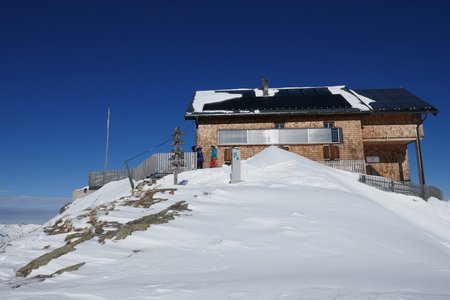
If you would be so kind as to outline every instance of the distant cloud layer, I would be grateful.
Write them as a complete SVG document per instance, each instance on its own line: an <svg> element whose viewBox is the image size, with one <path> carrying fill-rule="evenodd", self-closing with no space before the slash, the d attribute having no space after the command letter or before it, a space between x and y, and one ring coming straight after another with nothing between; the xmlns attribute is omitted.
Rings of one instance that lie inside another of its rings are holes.
<svg viewBox="0 0 450 300"><path fill-rule="evenodd" d="M40 224L44 223L57 214L58 214L60 208L66 203L72 200L69 198L42 197L20 196L14 196L0 195L0 224L19 224L23 223L30 224Z"/></svg>

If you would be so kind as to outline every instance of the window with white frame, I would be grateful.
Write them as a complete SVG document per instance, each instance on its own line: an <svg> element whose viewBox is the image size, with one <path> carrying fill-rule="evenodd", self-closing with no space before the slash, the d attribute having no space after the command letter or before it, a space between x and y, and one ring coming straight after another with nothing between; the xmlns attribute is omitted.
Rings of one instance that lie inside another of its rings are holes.
<svg viewBox="0 0 450 300"><path fill-rule="evenodd" d="M334 128L335 126L335 122L323 122L324 128Z"/></svg>

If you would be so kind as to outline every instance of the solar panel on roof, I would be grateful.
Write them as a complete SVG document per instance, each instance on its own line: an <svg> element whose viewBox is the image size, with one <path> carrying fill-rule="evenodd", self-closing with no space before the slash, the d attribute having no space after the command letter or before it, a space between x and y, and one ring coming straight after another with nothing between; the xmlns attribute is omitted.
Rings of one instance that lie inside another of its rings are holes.
<svg viewBox="0 0 450 300"><path fill-rule="evenodd" d="M291 91L286 89L282 89L280 90L274 94L277 96L289 96Z"/></svg>
<svg viewBox="0 0 450 300"><path fill-rule="evenodd" d="M332 94L329 90L328 88L317 88L315 89L317 93L317 94L322 95L327 95Z"/></svg>
<svg viewBox="0 0 450 300"><path fill-rule="evenodd" d="M203 106L203 113L216 113L216 111L231 111L240 113L251 112L258 110L267 113L299 113L303 114L314 113L336 113L365 112L353 107L341 94L332 94L328 88L324 87L318 88L287 88L278 90L274 96L257 97L254 90L247 89L243 90L226 90L216 91L216 93L223 93L236 94L236 98L207 104ZM354 90L356 93L367 97L373 100L369 105L374 112L429 112L436 113L439 111L433 106L402 88L395 88L393 89L362 89ZM351 94L352 90L343 89ZM242 94L242 98L237 96Z"/></svg>
<svg viewBox="0 0 450 300"><path fill-rule="evenodd" d="M203 111L215 111L219 110L232 111L252 111L256 110L265 111L287 111L319 109L322 110L353 109L350 103L349 103L340 95L320 95L284 96L280 96L277 95L270 97L241 98L233 99L203 105Z"/></svg>
<svg viewBox="0 0 450 300"><path fill-rule="evenodd" d="M314 89L303 89L301 90L304 95L309 95L309 96L313 95L317 95L317 94Z"/></svg>
<svg viewBox="0 0 450 300"><path fill-rule="evenodd" d="M358 93L375 101L370 103L370 105L375 111L393 111L402 110L413 111L417 110L422 111L424 110L433 112L437 112L437 109L425 101L416 96L408 91L402 88L396 88L392 89L364 89L354 90Z"/></svg>
<svg viewBox="0 0 450 300"><path fill-rule="evenodd" d="M300 96L302 95L301 90L297 89L292 89L288 90L285 90L289 92L287 93L292 96Z"/></svg>
<svg viewBox="0 0 450 300"><path fill-rule="evenodd" d="M241 97L255 97L255 91L253 90L221 90L219 91L214 91L217 93L224 93L235 94L239 94L243 96Z"/></svg>

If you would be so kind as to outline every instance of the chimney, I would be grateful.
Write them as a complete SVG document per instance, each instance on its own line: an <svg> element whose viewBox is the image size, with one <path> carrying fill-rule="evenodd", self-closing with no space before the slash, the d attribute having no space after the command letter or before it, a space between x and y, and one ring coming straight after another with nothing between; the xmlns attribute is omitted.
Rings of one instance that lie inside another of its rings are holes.
<svg viewBox="0 0 450 300"><path fill-rule="evenodd" d="M263 92L263 96L268 96L269 94L269 79L265 78L263 78L262 81L262 88L261 88Z"/></svg>

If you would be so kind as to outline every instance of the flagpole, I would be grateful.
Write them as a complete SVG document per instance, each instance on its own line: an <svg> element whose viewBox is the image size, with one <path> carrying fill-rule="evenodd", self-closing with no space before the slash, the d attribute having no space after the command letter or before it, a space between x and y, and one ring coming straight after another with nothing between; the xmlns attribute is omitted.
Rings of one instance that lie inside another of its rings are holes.
<svg viewBox="0 0 450 300"><path fill-rule="evenodd" d="M105 167L105 171L107 171L108 165L108 161L109 143L109 138L110 120L110 107L108 107L107 122L107 127L106 144L106 152Z"/></svg>

